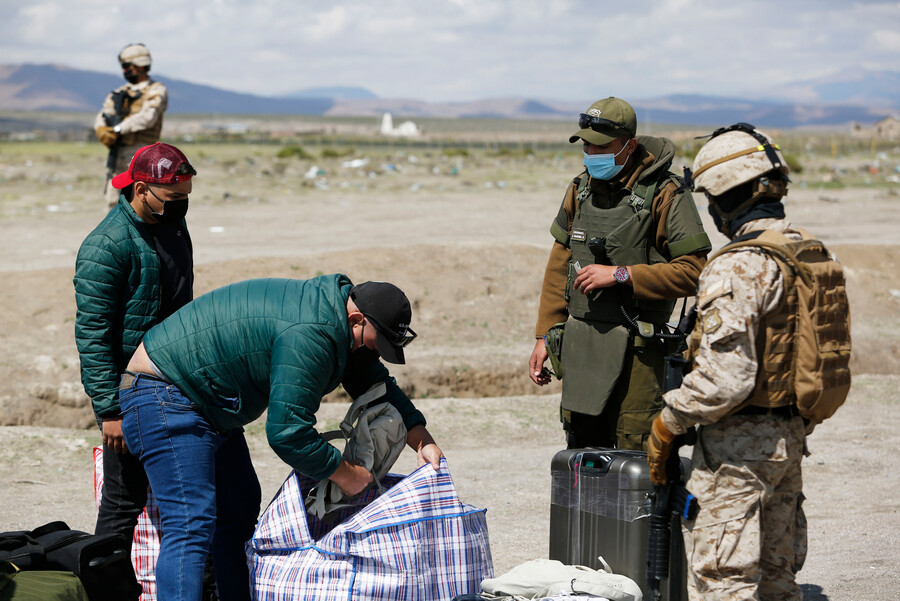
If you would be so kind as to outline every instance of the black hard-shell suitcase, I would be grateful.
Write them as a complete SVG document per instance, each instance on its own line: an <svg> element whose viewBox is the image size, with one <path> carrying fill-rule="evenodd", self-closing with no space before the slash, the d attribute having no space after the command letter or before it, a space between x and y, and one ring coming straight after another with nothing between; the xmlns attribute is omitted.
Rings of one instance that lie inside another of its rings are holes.
<svg viewBox="0 0 900 601"><path fill-rule="evenodd" d="M551 462L552 487L551 493L549 558L571 565L583 565L596 569L603 567L597 556L603 557L614 573L626 575L637 583L648 599L647 572L647 556L651 502L647 495L652 491L646 452L596 448L565 450L558 452ZM669 579L662 582L662 600L667 601L686 601L686 564L682 537L679 527L671 538ZM681 458L686 475L690 469L690 460Z"/></svg>

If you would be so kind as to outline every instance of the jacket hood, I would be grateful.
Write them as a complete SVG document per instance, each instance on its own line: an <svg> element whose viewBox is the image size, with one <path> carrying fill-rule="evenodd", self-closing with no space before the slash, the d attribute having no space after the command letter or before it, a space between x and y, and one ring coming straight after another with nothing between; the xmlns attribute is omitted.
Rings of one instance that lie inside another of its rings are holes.
<svg viewBox="0 0 900 601"><path fill-rule="evenodd" d="M655 160L649 167L644 170L640 177L641 181L653 176L658 177L661 172L668 171L675 156L675 146L673 142L666 138L638 135L636 138L639 144L652 154Z"/></svg>

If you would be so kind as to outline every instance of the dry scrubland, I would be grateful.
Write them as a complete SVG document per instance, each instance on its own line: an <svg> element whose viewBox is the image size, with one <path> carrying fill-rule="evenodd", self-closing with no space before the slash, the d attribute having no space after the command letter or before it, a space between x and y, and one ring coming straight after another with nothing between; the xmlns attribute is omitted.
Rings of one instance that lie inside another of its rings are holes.
<svg viewBox="0 0 900 601"><path fill-rule="evenodd" d="M571 132L563 123L429 121L422 146L379 142L368 134L373 125L362 121L242 121L242 137L253 138L257 129L308 132L279 144L233 143L238 136L199 120L173 119L167 122L167 139L180 145L198 169L189 218L196 255L196 293L252 276L304 277L340 271L356 280L389 279L406 290L414 304L414 326L421 336L408 352L409 365L394 371L424 410L447 455L463 500L487 507L496 565L501 572L526 559L546 556L550 457L564 443L556 419L558 385L538 392L523 369L530 350L539 288L550 240L547 230L569 178L579 172L580 148L552 144ZM900 279L898 275L900 203L896 173L900 148L876 147L828 133L787 133L778 139L800 166L787 202L788 216L822 237L838 253L847 269L853 314L855 384L848 405L809 439L812 455L805 464L811 555L800 577L807 599L895 599L900 584L895 569L900 552L896 473L885 461L898 445L898 368L900 352ZM0 530L30 527L51 519L67 519L75 528L92 528L90 447L99 441L81 386L73 338L74 296L71 283L75 253L82 239L101 218L103 149L96 143L0 142L0 425L0 446ZM261 423L247 429L266 497L272 495L288 469L267 450ZM689 163L698 145L691 130L653 131L673 136L681 151L674 165ZM324 427L334 425L347 407L338 396L320 410ZM413 458L404 456L399 467L407 470ZM705 200L697 199L706 224Z"/></svg>

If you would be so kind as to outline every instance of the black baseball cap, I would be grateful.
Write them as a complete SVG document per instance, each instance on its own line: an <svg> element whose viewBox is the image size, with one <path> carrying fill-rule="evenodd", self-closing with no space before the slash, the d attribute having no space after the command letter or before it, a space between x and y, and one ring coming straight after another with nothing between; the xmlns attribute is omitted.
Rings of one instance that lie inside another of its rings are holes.
<svg viewBox="0 0 900 601"><path fill-rule="evenodd" d="M381 357L389 363L404 364L405 360L403 348L415 339L416 334L409 326L411 318L411 308L408 298L400 289L391 283L378 281L368 281L354 286L350 292L350 296L359 310L376 329L376 343Z"/></svg>

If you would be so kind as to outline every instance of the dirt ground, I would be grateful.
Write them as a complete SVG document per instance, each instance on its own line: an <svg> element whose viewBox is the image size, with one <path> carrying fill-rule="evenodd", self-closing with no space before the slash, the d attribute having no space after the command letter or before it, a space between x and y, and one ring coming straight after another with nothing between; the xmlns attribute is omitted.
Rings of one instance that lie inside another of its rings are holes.
<svg viewBox="0 0 900 601"><path fill-rule="evenodd" d="M568 162L506 168L505 185L460 187L416 186L419 175L387 189L347 187L309 188L301 177L288 175L274 183L236 166L220 169L211 166L196 179L189 220L196 256L196 295L230 282L253 277L305 277L341 271L355 280L392 280L407 292L414 305L413 325L420 337L407 351L408 366L392 370L421 407L446 454L463 501L486 507L497 572L548 553L550 457L565 444L557 420L558 384L538 391L526 376L540 284L550 240L547 227L557 211L567 177L577 172ZM800 578L807 600L894 600L900 584L896 569L900 552L900 477L885 461L898 447L900 384L900 245L900 198L884 188L848 188L821 192L797 187L787 199L788 216L824 239L846 265L853 318L855 382L847 405L813 434L805 469L811 552ZM102 217L100 196L86 193L95 180L18 176L19 163L0 147L0 224L0 483L0 530L30 528L53 519L65 519L75 528L92 529L90 448L99 441L80 382L74 339L73 258L82 239ZM247 429L266 498L274 494L289 470L266 446L261 423ZM334 425L347 407L340 399L322 406L320 423ZM98 171L100 163L89 153L73 160ZM397 469L407 472L414 458L406 454ZM78 171L66 161L49 164ZM236 201L228 190L244 191Z"/></svg>

